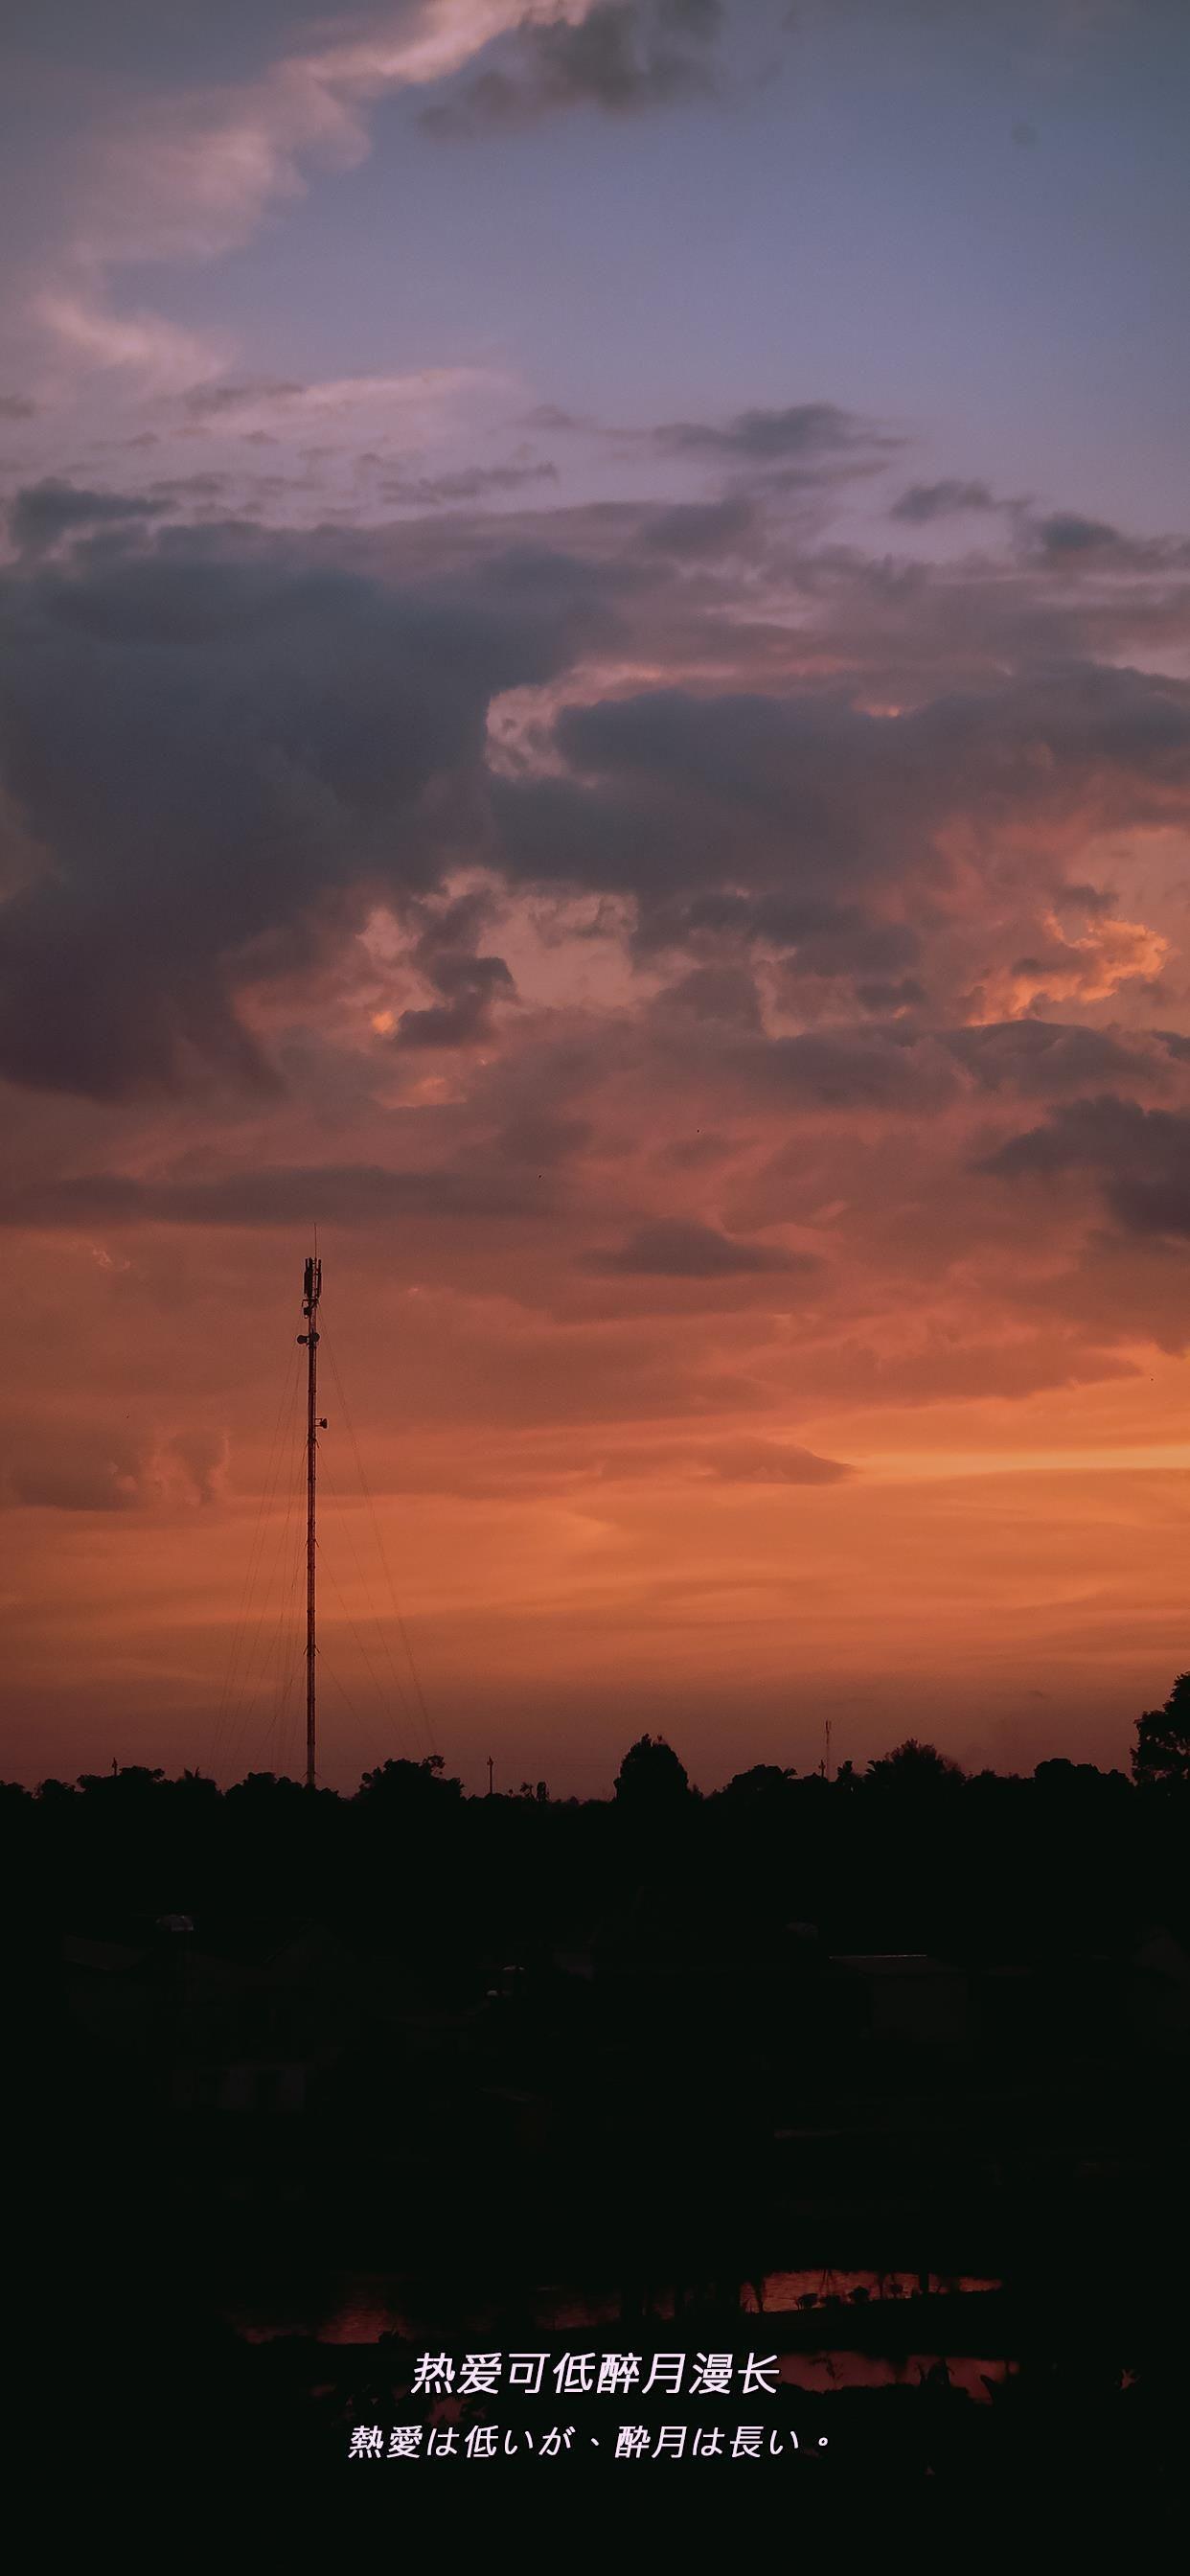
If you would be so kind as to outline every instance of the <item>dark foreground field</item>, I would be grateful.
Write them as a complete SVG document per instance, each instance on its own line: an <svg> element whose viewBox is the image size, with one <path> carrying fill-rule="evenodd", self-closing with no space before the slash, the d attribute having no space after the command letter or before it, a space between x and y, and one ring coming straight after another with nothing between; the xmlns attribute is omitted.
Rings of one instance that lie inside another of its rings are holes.
<svg viewBox="0 0 1190 2576"><path fill-rule="evenodd" d="M31 2282L47 2406L112 2465L125 2456L390 2494L601 2486L798 2481L798 2493L903 2488L1177 2490L1188 2390L1190 1989L1181 1796L1058 1767L1033 1780L879 1786L756 1776L717 1798L557 1805L542 1799L464 1800L434 1771L393 1776L353 1802L260 1782L230 1794L136 1776L4 1804L6 1926L20 2144L30 2151L15 2233Z"/></svg>

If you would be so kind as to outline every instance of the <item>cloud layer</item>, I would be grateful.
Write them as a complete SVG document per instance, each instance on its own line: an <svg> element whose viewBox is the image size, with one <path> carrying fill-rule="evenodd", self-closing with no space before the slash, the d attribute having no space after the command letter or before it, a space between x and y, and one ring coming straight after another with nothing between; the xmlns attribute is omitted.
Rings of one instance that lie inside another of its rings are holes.
<svg viewBox="0 0 1190 2576"><path fill-rule="evenodd" d="M25 359L0 399L0 1075L10 1148L0 1214L22 1322L1 1489L21 1598L12 1670L32 1738L59 1689L74 1726L208 1716L254 1526L283 1587L294 1555L283 1370L298 1370L292 1295L315 1226L328 1266L328 1477L358 1455L455 1721L552 1731L577 1782L601 1770L601 1710L686 1717L731 1769L731 1713L758 1713L782 1752L796 1678L804 1731L836 1707L865 1753L961 1700L964 1756L1011 1754L1025 1667L1070 1722L1104 1729L1137 1654L1184 1657L1167 1533L1178 1512L1190 1119L1190 541L1098 489L1052 490L1016 456L933 438L918 415L919 358L880 340L888 392L832 379L755 285L760 216L729 294L710 230L699 236L725 352L708 351L685 238L665 267L668 152L683 117L724 160L774 112L782 62L748 56L741 12L703 0L435 0L296 12L263 0L213 34L176 20L131 86L132 12L78 43L85 132L15 280ZM537 226L489 330L442 318L455 192L509 230L506 153L546 170L606 168L573 335L587 363L601 281L617 320L600 367L541 382L529 291L557 249ZM361 336L302 251L278 332L260 318L289 220L342 206L379 162L387 175L340 277L367 273L376 206L399 212L388 286ZM373 1714L382 1703L355 1648L366 1600L351 1512L327 1643ZM639 291L623 270L619 196L648 179ZM693 297L668 374L646 344L684 280ZM754 377L731 336L751 296L765 309ZM863 202L865 262L888 209ZM1016 49L1039 13L999 13Z"/></svg>

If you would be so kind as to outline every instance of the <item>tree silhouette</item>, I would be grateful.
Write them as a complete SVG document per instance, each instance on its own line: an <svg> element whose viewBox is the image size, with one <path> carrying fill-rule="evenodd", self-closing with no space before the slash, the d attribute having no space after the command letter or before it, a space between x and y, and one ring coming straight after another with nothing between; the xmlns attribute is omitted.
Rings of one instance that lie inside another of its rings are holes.
<svg viewBox="0 0 1190 2576"><path fill-rule="evenodd" d="M1162 1709L1143 1713L1136 1723L1137 1742L1131 1757L1133 1776L1138 1786L1163 1785L1190 1786L1190 1672L1177 1675Z"/></svg>
<svg viewBox="0 0 1190 2576"><path fill-rule="evenodd" d="M913 1790L938 1786L944 1783L960 1784L965 1777L959 1766L939 1752L936 1747L911 1737L884 1756L869 1763L866 1777L875 1784L899 1790Z"/></svg>
<svg viewBox="0 0 1190 2576"><path fill-rule="evenodd" d="M791 1768L782 1768L773 1764L759 1763L733 1776L720 1793L721 1797L736 1804L760 1800L767 1801L782 1797L797 1776Z"/></svg>
<svg viewBox="0 0 1190 2576"><path fill-rule="evenodd" d="M176 1782L170 1784L175 1794L193 1805L198 1804L209 1805L219 1797L218 1785L214 1779L198 1770L187 1768Z"/></svg>
<svg viewBox="0 0 1190 2576"><path fill-rule="evenodd" d="M87 1797L99 1797L105 1800L118 1799L123 1807L142 1800L156 1790L157 1785L165 1780L164 1768L133 1765L119 1767L114 1765L110 1773L79 1775L77 1785Z"/></svg>
<svg viewBox="0 0 1190 2576"><path fill-rule="evenodd" d="M362 1776L358 1797L362 1802L407 1806L414 1802L423 1805L432 1798L436 1807L445 1799L457 1800L463 1795L460 1779L445 1774L444 1757L433 1753L417 1763L406 1758L390 1759Z"/></svg>
<svg viewBox="0 0 1190 2576"><path fill-rule="evenodd" d="M682 1811L691 1795L687 1772L671 1746L663 1738L644 1735L628 1748L615 1781L615 1800L621 1811L643 1819L659 1820Z"/></svg>
<svg viewBox="0 0 1190 2576"><path fill-rule="evenodd" d="M242 1805L250 1805L259 1810L267 1804L275 1809L279 1802L291 1802L301 1784L286 1775L279 1776L267 1771L254 1771L246 1774L242 1781L229 1788L226 1796Z"/></svg>

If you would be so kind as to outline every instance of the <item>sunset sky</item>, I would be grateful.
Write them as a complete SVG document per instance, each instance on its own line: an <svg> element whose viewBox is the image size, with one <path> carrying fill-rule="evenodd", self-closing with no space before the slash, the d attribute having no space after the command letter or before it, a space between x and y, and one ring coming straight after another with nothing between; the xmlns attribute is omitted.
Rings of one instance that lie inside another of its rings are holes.
<svg viewBox="0 0 1190 2576"><path fill-rule="evenodd" d="M1125 1764L1133 1720L1190 1660L1190 9L1166 0L13 0L0 117L6 196L0 380L0 1079L4 1111L3 1773L31 1781L126 1762L293 1769L301 1760L297 1310L314 1224L325 1266L322 1771L342 1787L384 1754L440 1749L468 1783L605 1792L629 1738L660 1726L706 1789L756 1760L866 1759L913 1731L972 1767L1027 1770L1048 1754Z"/></svg>

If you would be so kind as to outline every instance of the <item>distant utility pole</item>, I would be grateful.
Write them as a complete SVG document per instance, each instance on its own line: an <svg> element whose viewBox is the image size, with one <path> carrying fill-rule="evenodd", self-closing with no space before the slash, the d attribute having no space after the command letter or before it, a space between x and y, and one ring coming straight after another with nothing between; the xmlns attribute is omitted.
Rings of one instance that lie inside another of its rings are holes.
<svg viewBox="0 0 1190 2576"><path fill-rule="evenodd" d="M317 1319L321 1290L321 1262L316 1256L306 1260L302 1311L309 1328L297 1338L308 1349L306 1469L307 1505L306 1726L306 1787L312 1790L316 1784L316 1483L317 1431L327 1425L317 1417L317 1352L319 1341Z"/></svg>
<svg viewBox="0 0 1190 2576"><path fill-rule="evenodd" d="M490 1755L487 1759L487 1765L489 1776L488 1789L487 1794L490 1799L494 1793L494 1760Z"/></svg>
<svg viewBox="0 0 1190 2576"><path fill-rule="evenodd" d="M824 1779L829 1781L831 1777L831 1752L832 1722L828 1717L824 1722L824 1755L821 1767L821 1774Z"/></svg>

